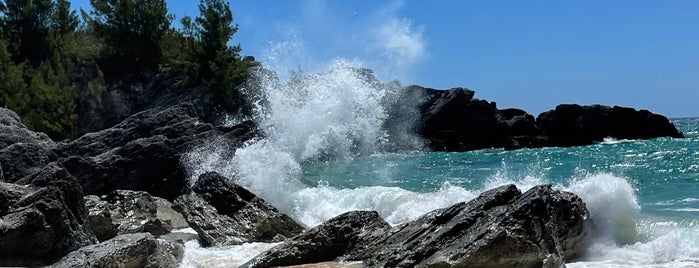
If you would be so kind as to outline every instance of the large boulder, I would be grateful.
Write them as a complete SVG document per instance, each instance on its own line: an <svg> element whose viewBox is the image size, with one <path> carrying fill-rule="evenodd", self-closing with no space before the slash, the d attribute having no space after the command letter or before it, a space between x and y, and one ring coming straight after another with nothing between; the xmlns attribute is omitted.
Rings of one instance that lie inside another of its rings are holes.
<svg viewBox="0 0 699 268"><path fill-rule="evenodd" d="M84 246L98 242L87 226L87 213L83 203L83 195L77 180L59 165L52 163L41 170L20 180L18 184L0 183L0 266L31 266L51 263L69 252Z"/></svg>
<svg viewBox="0 0 699 268"><path fill-rule="evenodd" d="M182 259L184 251L181 245L154 238L151 234L143 233L121 235L101 243L85 247L70 253L55 263L49 266L54 268L71 267L99 268L106 267L136 267L157 268L178 267Z"/></svg>
<svg viewBox="0 0 699 268"><path fill-rule="evenodd" d="M301 233L305 228L287 215L282 213L262 199L240 186L233 183L227 178L213 172L209 172L201 175L193 187L193 192L182 196L175 200L176 208L182 213L189 224L199 235L201 244L205 246L241 244L247 242L278 242Z"/></svg>
<svg viewBox="0 0 699 268"><path fill-rule="evenodd" d="M381 239L384 234L390 230L391 226L386 222L374 211L353 211L342 214L331 219L322 224L303 233L298 236L259 255L246 263L241 267L267 267L296 265L323 262L335 260L350 252L361 250L366 245L377 239Z"/></svg>
<svg viewBox="0 0 699 268"><path fill-rule="evenodd" d="M73 174L77 177L87 194L106 195L118 189L145 191L157 196L172 200L186 191L187 181L187 174L180 162L182 155L192 148L215 136L221 136L229 139L230 144L241 144L244 140L255 136L256 130L252 123L235 127L215 127L198 119L196 111L190 103L164 108L156 108L133 115L115 126L95 133L89 133L71 142L57 146L56 154L61 158L60 162Z"/></svg>
<svg viewBox="0 0 699 268"><path fill-rule="evenodd" d="M553 146L572 146L587 145L608 137L619 139L646 139L660 137L669 137L680 138L684 136L666 117L643 110L638 111L632 108L616 106L612 107L600 105L582 106L575 104L565 104L558 106L553 110L540 114L537 119L538 126L551 141Z"/></svg>
<svg viewBox="0 0 699 268"><path fill-rule="evenodd" d="M580 198L571 193L553 190L550 185L537 186L522 194L514 185L507 185L487 191L468 203L458 203L450 207L433 211L411 222L389 228L378 220L365 213L358 212L342 215L318 226L258 256L248 263L247 267L266 267L334 260L347 261L361 261L372 267L559 267L579 253L581 242L586 234L588 215L585 205Z"/></svg>
<svg viewBox="0 0 699 268"><path fill-rule="evenodd" d="M92 231L101 242L112 238L116 235L145 232L158 236L164 235L169 233L175 229L180 229L189 227L183 216L172 208L173 204L165 199L153 196L144 191L116 190L108 195L101 197L91 195L85 197L85 202L89 213L88 220L90 227Z"/></svg>

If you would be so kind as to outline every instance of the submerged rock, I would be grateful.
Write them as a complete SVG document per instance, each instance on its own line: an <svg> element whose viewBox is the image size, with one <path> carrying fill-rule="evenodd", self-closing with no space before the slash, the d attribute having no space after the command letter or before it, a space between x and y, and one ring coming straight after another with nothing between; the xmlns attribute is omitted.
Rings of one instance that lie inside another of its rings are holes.
<svg viewBox="0 0 699 268"><path fill-rule="evenodd" d="M199 235L202 246L235 245L247 242L278 242L298 234L304 230L303 226L239 185L233 183L228 179L214 172L210 172L201 175L192 189L192 193L181 196L175 200L176 208L182 213L189 224Z"/></svg>
<svg viewBox="0 0 699 268"><path fill-rule="evenodd" d="M157 197L152 196L146 192L125 190L117 190L101 198L93 195L85 197L86 206L89 212L88 219L91 230L97 237L101 241L107 240L117 235L133 233L147 232L157 236L168 234L174 229L180 229L189 227L183 216L172 208L173 204L167 200Z"/></svg>
<svg viewBox="0 0 699 268"><path fill-rule="evenodd" d="M107 267L140 267L155 268L178 267L182 259L184 250L181 245L168 242L164 240L154 238L151 234L144 233L121 235L102 243L85 247L70 253L49 267L60 268L64 267L68 268L77 267L92 267L96 268Z"/></svg>
<svg viewBox="0 0 699 268"><path fill-rule="evenodd" d="M514 185L507 185L485 192L473 200L430 212L413 221L390 228L376 220L367 221L357 221L350 215L364 215L360 212L346 214L330 220L258 256L248 263L247 267L262 267L288 265L334 260L361 261L373 267L558 267L578 254L580 244L586 233L588 214L586 207L580 198L570 193L552 190L550 185L537 186L522 194ZM351 226L354 228L340 228L336 226Z"/></svg>
<svg viewBox="0 0 699 268"><path fill-rule="evenodd" d="M83 203L83 196L82 191L75 178L64 170L61 166L54 163L47 166L38 172L21 179L18 184L6 183L0 183L0 266L32 266L51 263L69 252L84 246L98 242L87 226L87 213Z"/></svg>

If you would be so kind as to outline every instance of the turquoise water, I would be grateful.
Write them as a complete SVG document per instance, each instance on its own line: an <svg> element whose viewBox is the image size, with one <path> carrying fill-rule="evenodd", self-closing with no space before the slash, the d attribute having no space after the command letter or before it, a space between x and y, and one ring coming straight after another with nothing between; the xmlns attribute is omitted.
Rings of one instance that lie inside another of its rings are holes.
<svg viewBox="0 0 699 268"><path fill-rule="evenodd" d="M686 139L661 138L650 140L607 140L596 145L578 147L525 149L512 151L498 150L486 150L458 153L437 152L398 154L379 154L348 160L303 163L303 181L311 187L320 181L336 188L353 188L371 186L393 186L417 192L434 192L445 182L468 189L481 189L494 180L504 177L514 181L533 179L550 184L569 185L572 179L579 179L591 174L606 173L625 178L636 190L643 215L669 217L683 219L699 219L699 117L673 120L679 129L685 133Z"/></svg>
<svg viewBox="0 0 699 268"><path fill-rule="evenodd" d="M420 194L414 204L428 202L423 198L443 198L449 200L456 195L465 200L488 188L512 182L523 188L543 183L551 183L561 189L574 192L582 196L599 226L591 235L593 242L584 257L568 265L572 267L699 267L699 118L673 119L674 124L685 133L686 139L661 138L650 140L609 140L589 146L565 148L543 148L508 151L495 149L458 153L428 152L377 154L353 159L303 163L302 181L309 188L317 187L335 189L337 193L366 194L362 189L403 189ZM468 194L455 194L453 189L461 189ZM380 194L382 190L376 190L367 194ZM444 192L445 185L453 190Z"/></svg>

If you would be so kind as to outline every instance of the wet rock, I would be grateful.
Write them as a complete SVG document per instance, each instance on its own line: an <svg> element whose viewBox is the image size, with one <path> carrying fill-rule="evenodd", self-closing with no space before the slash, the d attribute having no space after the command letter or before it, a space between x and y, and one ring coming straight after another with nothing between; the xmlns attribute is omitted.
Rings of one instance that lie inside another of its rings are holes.
<svg viewBox="0 0 699 268"><path fill-rule="evenodd" d="M412 222L399 226L381 242L368 246L364 250L350 254L352 258L362 259L371 266L390 266L403 267L426 266L499 267L541 267L546 259L549 263L557 259L570 259L577 255L579 245L586 233L585 225L588 218L588 213L582 200L571 193L555 191L548 185L538 186L522 194L512 185L508 185L486 192L477 198L467 203L460 203L448 208L434 211L423 216Z"/></svg>
<svg viewBox="0 0 699 268"><path fill-rule="evenodd" d="M181 196L175 200L176 209L182 213L191 227L199 234L201 244L205 246L241 244L245 242L278 242L284 239L302 233L304 227L263 200L242 187L233 183L228 179L214 172L210 172L201 175L192 189L192 193Z"/></svg>
<svg viewBox="0 0 699 268"><path fill-rule="evenodd" d="M468 203L458 203L450 207L433 211L413 221L390 228L376 216L361 212L348 213L328 221L254 258L247 266L256 267L281 266L334 260L351 261L361 261L372 267L558 267L578 254L580 244L587 231L588 213L583 201L572 193L552 190L550 185L537 186L522 194L514 185L507 185L487 191Z"/></svg>
<svg viewBox="0 0 699 268"><path fill-rule="evenodd" d="M152 268L169 267L178 267L182 259L184 250L181 245L170 243L164 240L154 238L151 234L144 233L121 235L98 244L85 247L70 253L49 267L59 268L60 267L93 267L97 268L106 267L148 267Z"/></svg>
<svg viewBox="0 0 699 268"><path fill-rule="evenodd" d="M596 141L601 141L605 138L610 137L618 139L647 139L661 137L683 138L683 134L665 117L645 110L638 111L632 108L615 106L613 107L600 105L582 106L575 104L565 104L558 106L553 110L540 114L537 119L537 124L546 136L550 138L553 146L577 146L591 144Z"/></svg>
<svg viewBox="0 0 699 268"><path fill-rule="evenodd" d="M31 266L51 263L69 252L97 241L87 226L87 212L83 204L83 196L82 191L75 178L67 172L58 164L52 163L36 173L19 180L17 184L7 183L0 183L0 266Z"/></svg>
<svg viewBox="0 0 699 268"><path fill-rule="evenodd" d="M390 230L390 225L386 222L374 211L351 211L335 217L318 226L307 231L282 244L271 249L257 256L241 267L266 267L295 265L331 261L336 259L350 252L363 249L364 245L376 239L380 239L384 233Z"/></svg>
<svg viewBox="0 0 699 268"><path fill-rule="evenodd" d="M125 190L117 190L101 198L93 195L85 197L86 206L89 212L88 219L90 224L90 228L100 241L107 240L117 235L133 233L147 232L157 236L168 234L174 229L187 228L188 226L183 216L172 208L173 204L167 200L157 197L152 196L146 192Z"/></svg>

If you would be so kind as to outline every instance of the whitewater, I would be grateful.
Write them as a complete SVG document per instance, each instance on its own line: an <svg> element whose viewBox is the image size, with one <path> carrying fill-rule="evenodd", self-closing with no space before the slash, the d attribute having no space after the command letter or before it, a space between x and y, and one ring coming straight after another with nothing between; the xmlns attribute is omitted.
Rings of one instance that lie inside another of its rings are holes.
<svg viewBox="0 0 699 268"><path fill-rule="evenodd" d="M699 118L673 119L687 139L621 140L606 139L598 144L583 147L524 149L512 151L493 149L459 153L429 152L415 131L419 100L401 99L401 84L395 81L384 83L378 80L358 61L336 59L309 72L257 68L243 94L253 103L253 118L228 118L231 126L245 119L255 120L264 135L234 150L225 140L214 138L189 152L181 161L189 172L191 184L204 172L216 171L240 184L308 227L313 227L341 213L354 210L375 210L389 223L398 224L414 219L429 211L472 199L484 191L505 184L514 184L523 191L540 184L552 184L555 188L576 193L585 201L596 226L587 238L585 255L568 263L567 267L699 267L699 156ZM183 267L229 267L241 264L275 244L253 243L230 247L202 248L195 242L187 242Z"/></svg>

